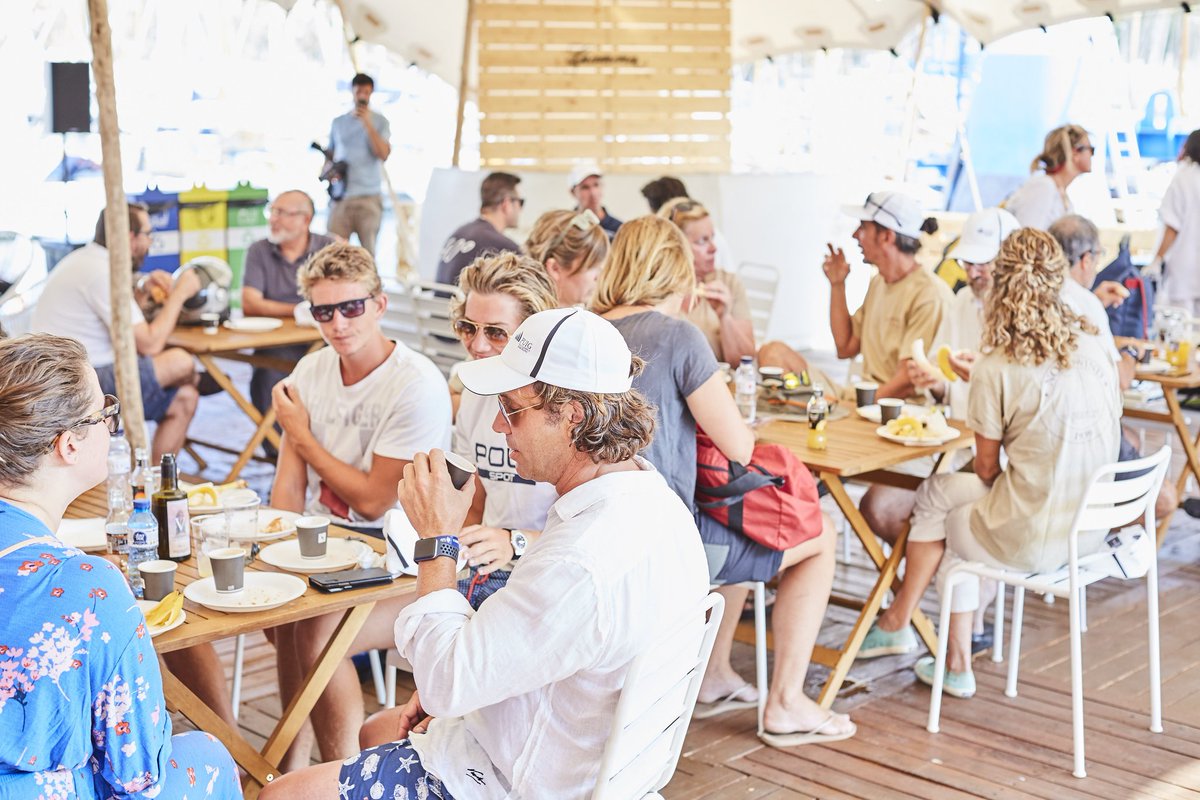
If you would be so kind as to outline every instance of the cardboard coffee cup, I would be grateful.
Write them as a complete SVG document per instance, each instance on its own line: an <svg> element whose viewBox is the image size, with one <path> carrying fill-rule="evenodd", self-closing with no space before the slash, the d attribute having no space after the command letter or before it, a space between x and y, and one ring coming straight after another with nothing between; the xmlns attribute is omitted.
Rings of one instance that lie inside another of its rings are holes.
<svg viewBox="0 0 1200 800"><path fill-rule="evenodd" d="M144 599L157 602L161 600L173 591L177 569L176 562L168 560L150 560L137 565L144 583Z"/></svg>
<svg viewBox="0 0 1200 800"><path fill-rule="evenodd" d="M298 518L295 523L301 557L305 559L316 559L323 558L326 554L327 550L328 528L331 522L327 517L313 515Z"/></svg>
<svg viewBox="0 0 1200 800"><path fill-rule="evenodd" d="M891 420L897 419L901 416L904 404L902 400L894 398L887 398L879 400L880 415L881 423L885 424Z"/></svg>
<svg viewBox="0 0 1200 800"><path fill-rule="evenodd" d="M208 554L212 568L215 590L219 593L235 593L243 590L245 575L245 550L239 547L230 547L213 550Z"/></svg>
<svg viewBox="0 0 1200 800"><path fill-rule="evenodd" d="M453 484L456 489L462 489L466 484L477 472L476 467L464 458L454 453L446 451L445 455L448 471L452 479Z"/></svg>
<svg viewBox="0 0 1200 800"><path fill-rule="evenodd" d="M878 388L878 384L873 382L861 382L855 384L856 404L858 408L871 405L876 402L876 395Z"/></svg>

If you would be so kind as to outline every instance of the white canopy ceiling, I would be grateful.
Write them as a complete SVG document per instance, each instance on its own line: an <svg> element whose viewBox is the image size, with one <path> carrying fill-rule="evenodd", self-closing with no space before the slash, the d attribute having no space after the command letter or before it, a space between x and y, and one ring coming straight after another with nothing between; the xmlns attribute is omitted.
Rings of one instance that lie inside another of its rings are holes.
<svg viewBox="0 0 1200 800"><path fill-rule="evenodd" d="M745 62L797 51L836 47L892 50L923 17L929 5L957 20L970 35L985 44L1016 31L1082 18L1111 14L1115 17L1148 10L1183 7L1180 0L932 0L928 3L917 0L733 0L732 39L735 62ZM420 0L329 0L343 7L349 25L358 38L384 46L457 87L460 73L467 0L440 0L433 8ZM289 10L297 0L274 0Z"/></svg>

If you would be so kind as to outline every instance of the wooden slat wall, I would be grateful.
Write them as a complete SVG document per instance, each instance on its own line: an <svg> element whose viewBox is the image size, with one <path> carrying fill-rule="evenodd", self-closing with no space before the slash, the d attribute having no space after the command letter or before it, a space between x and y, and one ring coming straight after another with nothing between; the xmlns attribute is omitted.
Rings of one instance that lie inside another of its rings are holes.
<svg viewBox="0 0 1200 800"><path fill-rule="evenodd" d="M727 171L729 167L730 47L730 0L476 0L479 106L481 114L481 159L484 169L511 167L566 170L578 161L596 161L606 170L629 172L662 172L668 165L673 172Z"/></svg>

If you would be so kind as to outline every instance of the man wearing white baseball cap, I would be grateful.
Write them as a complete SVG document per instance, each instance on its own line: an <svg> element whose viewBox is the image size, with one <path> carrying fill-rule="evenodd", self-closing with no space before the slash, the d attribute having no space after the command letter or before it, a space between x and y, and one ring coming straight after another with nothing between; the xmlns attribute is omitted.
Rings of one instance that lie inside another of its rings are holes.
<svg viewBox="0 0 1200 800"><path fill-rule="evenodd" d="M954 418L966 418L970 366L978 356L983 328L983 303L992 283L992 266L1003 242L1020 224L1012 214L1000 208L989 208L973 214L965 221L961 237L950 255L959 261L970 281L952 299L930 344L928 361L936 362L938 351L944 346L951 348L950 362L963 380L949 381L940 369L928 367L910 359L907 363L909 377L915 388L929 391L936 401L948 404ZM859 659L916 651L918 643L911 626L911 618L938 569L944 549L944 532L929 530L926 525L911 528L905 551L906 562L904 582L892 602L871 627L859 652ZM871 511L872 530L883 540L893 543L908 524L915 505L916 492L896 487L874 486L867 504ZM976 619L976 634L983 635L982 613ZM990 645L983 639L979 639L980 648Z"/></svg>
<svg viewBox="0 0 1200 800"><path fill-rule="evenodd" d="M653 437L655 411L631 385L643 366L612 324L586 310L572 308L543 311L524 320L499 356L463 363L459 375L475 394L498 396L494 430L504 434L520 476L555 484L560 496L548 513L545 532L528 547L506 584L475 612L456 588L457 538L444 534L460 530L475 491L473 481L455 491L440 450L418 455L399 486L399 500L417 532L418 599L400 613L395 626L397 647L412 664L417 691L404 708L384 711L390 731L375 717L372 730L385 740L356 756L285 775L265 789L263 798L401 797L400 785L419 796L468 798L547 797L583 800L591 796L620 692L633 657L668 633L667 626L697 604L708 590L708 569L693 516L651 465L636 455Z"/></svg>
<svg viewBox="0 0 1200 800"><path fill-rule="evenodd" d="M622 224L622 221L609 213L603 205L603 176L598 165L593 162L579 163L568 174L568 190L576 202L576 211L591 210L600 221L600 225L606 232L611 241Z"/></svg>
<svg viewBox="0 0 1200 800"><path fill-rule="evenodd" d="M863 356L863 379L879 383L876 397L906 398L914 392L905 363L910 357L912 342L917 339L931 340L952 297L948 286L916 261L920 234L936 232L937 222L927 218L915 200L899 193L882 191L870 194L862 206L846 206L844 212L861 221L854 235L862 251L864 261L879 270L871 280L862 306L851 317L847 305L845 282L850 270L843 251L830 244L822 267L831 284L830 321L838 358Z"/></svg>

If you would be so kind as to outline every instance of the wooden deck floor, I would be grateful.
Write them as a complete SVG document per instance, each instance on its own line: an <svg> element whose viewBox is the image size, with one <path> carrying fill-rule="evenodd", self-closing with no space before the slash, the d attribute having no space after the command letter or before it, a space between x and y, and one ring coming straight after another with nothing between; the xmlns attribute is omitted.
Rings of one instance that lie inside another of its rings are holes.
<svg viewBox="0 0 1200 800"><path fill-rule="evenodd" d="M1105 580L1088 593L1089 631L1084 638L1088 778L1071 776L1071 737L1066 605L1027 598L1019 697L1010 699L1003 694L1005 664L994 665L985 653L975 661L979 692L971 700L944 699L941 734L924 730L930 691L913 678L913 656L884 658L856 663L835 707L852 715L859 734L843 743L775 750L757 740L753 710L693 723L676 776L663 794L671 800L710 798L1009 798L1200 799L1200 603L1200 523L1178 511L1160 556L1164 734L1149 734L1145 650L1145 593L1142 584ZM240 723L248 740L259 747L280 713L272 647L262 637L248 640ZM875 577L857 550L849 563L839 565L837 589L859 596ZM853 617L849 611L831 606L821 636L823 643L843 639ZM745 676L753 675L752 629L744 625L734 652L734 663ZM1165 439L1162 429L1145 424L1145 447L1156 447ZM807 677L814 695L826 671L814 666ZM368 713L378 708L371 683L363 684ZM233 661L231 639L219 645L228 669ZM412 689L411 677L402 672L398 697ZM249 476L255 484L269 481L269 474L254 469ZM1182 461L1177 451L1171 474L1178 474ZM925 609L935 611L931 596Z"/></svg>

